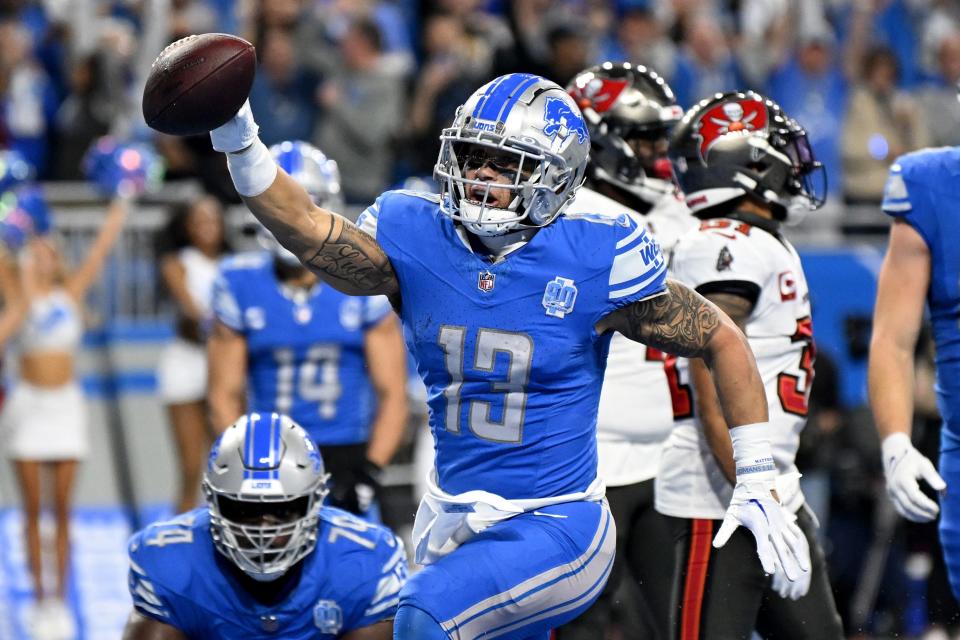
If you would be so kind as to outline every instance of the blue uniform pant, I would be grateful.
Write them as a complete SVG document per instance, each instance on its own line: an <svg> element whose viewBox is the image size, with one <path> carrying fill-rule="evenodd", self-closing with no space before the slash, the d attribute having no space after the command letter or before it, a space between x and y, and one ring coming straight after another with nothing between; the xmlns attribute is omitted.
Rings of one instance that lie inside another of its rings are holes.
<svg viewBox="0 0 960 640"><path fill-rule="evenodd" d="M954 596L960 599L960 449L955 441L946 434L945 427L941 442L941 452L939 464L939 472L947 485L947 489L940 497L940 506L941 510L939 527L940 539L951 588Z"/></svg>
<svg viewBox="0 0 960 640"><path fill-rule="evenodd" d="M542 635L579 615L597 598L608 578L614 558L616 539L614 522L606 502L570 502L525 513L488 528L445 557L415 574L401 591L400 606L411 606L422 610L436 620L453 640L500 638L518 640Z"/></svg>

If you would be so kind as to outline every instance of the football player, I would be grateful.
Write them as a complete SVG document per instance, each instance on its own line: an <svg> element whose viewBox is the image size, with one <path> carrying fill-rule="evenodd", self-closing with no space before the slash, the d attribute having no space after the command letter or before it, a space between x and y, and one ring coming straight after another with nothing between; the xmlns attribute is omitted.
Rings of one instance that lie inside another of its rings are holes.
<svg viewBox="0 0 960 640"><path fill-rule="evenodd" d="M960 168L960 146L920 150L898 158L890 168L881 209L893 218L886 255L880 272L869 360L869 396L881 441L887 491L898 513L914 522L934 521L942 507L939 528L949 579L954 596L960 597L960 476L960 301L960 256L956 249L956 240L960 235L960 224L956 212L960 188L956 179ZM931 462L915 449L910 439L913 414L914 366L915 349L927 302L936 350L936 393L943 422L940 437L939 475ZM940 493L940 506L921 491L919 480Z"/></svg>
<svg viewBox="0 0 960 640"><path fill-rule="evenodd" d="M776 477L779 497L789 518L795 515L811 557L812 571L796 582L767 577L754 556L752 541L745 531L733 529L724 514L740 470L731 453L727 420L704 362L694 359L681 363L681 372L689 365L696 399L696 415L678 422L665 444L656 481L656 509L669 517L678 560L674 583L674 637L712 639L749 638L754 627L766 638L838 640L844 635L828 581L824 556L816 540L814 516L805 506L794 461L806 416L815 356L808 289L799 256L781 232L782 222L822 205L826 183L818 180L824 168L815 160L804 130L771 101L758 94L732 92L705 99L688 111L671 136L669 153L688 206L703 223L676 243L670 266L674 275L726 312L744 332L757 359L771 419L766 427L772 447L771 475ZM719 549L710 547L715 536L730 543Z"/></svg>
<svg viewBox="0 0 960 640"><path fill-rule="evenodd" d="M259 236L267 251L236 255L223 262L213 290L215 322L209 345L210 377L209 402L214 426L222 429L248 410L286 414L307 430L319 446L331 477L330 504L377 521L375 497L382 468L390 461L400 442L407 418L405 349L398 320L384 296L350 297L321 282L262 227ZM274 159L306 189L317 206L336 207L340 201L337 163L306 142L284 142L270 148Z"/></svg>
<svg viewBox="0 0 960 640"><path fill-rule="evenodd" d="M259 137L248 104L228 123L210 133L215 148L226 153L234 183L250 209L280 241L328 284L352 295L387 294L399 313L428 393L435 444L435 474L419 509L413 532L416 558L426 566L405 585L396 619L395 638L424 640L487 637L541 638L588 607L605 584L615 549L615 529L597 474L595 422L606 352L614 331L669 352L709 359L733 430L740 474L729 517L755 528L764 565L773 574L778 561L792 579L804 569L794 533L778 508L768 467L771 455L766 433L767 408L755 362L741 332L725 315L686 286L665 279L665 259L645 228L628 216L560 215L584 179L590 136L577 104L560 86L532 74L507 74L481 87L459 108L451 126L443 130L435 177L441 185L441 195L399 191L384 192L353 224L339 214L314 206L303 188L278 167Z"/></svg>
<svg viewBox="0 0 960 640"><path fill-rule="evenodd" d="M611 621L613 596L625 571L640 589L644 604L639 609L650 639L669 637L670 581L673 571L673 554L663 552L673 546L665 518L654 510L654 477L658 468L660 450L676 419L688 416L692 408L690 391L677 377L676 358L615 333L611 341L597 419L599 476L606 482L608 500L617 528L617 550L611 575L601 596L588 611L556 633L561 640L602 639ZM683 113L667 83L652 70L640 65L608 62L581 72L567 88L581 108L590 131L591 151L585 186L578 191L567 212L640 215L637 221L653 233L666 256L680 236L697 225L678 193L667 156L668 135Z"/></svg>
<svg viewBox="0 0 960 640"><path fill-rule="evenodd" d="M207 506L187 512L169 521L154 523L134 535L129 543L129 587L134 606L123 635L124 640L237 639L307 639L386 640L391 637L398 596L407 574L406 556L401 541L386 528L359 519L340 509L323 506L327 476L318 450L309 435L286 415L249 413L232 424L212 446L203 483Z"/></svg>

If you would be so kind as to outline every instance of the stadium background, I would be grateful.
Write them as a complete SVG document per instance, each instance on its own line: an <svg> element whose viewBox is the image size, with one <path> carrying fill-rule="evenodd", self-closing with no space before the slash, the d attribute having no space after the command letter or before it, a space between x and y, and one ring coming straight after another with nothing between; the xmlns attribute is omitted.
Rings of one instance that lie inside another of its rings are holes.
<svg viewBox="0 0 960 640"><path fill-rule="evenodd" d="M139 118L139 94L151 61L167 43L186 34L219 31L240 34L257 44L260 65L251 100L265 143L298 138L312 141L339 162L352 215L382 190L403 184L429 188L439 129L474 88L501 72L530 70L564 84L584 66L609 59L649 64L669 80L684 107L715 91L752 87L770 95L806 126L818 156L828 167L831 196L828 205L788 232L800 249L810 283L819 353L812 414L799 459L808 498L820 517L838 602L850 637L936 637L937 628L955 626L956 608L939 573L934 527L908 526L897 520L883 494L879 447L865 403L865 368L875 284L888 227L878 207L886 167L898 154L924 145L960 145L960 111L955 88L960 75L960 3L953 0L273 0L0 0L0 148L15 149L33 166L69 255L81 256L104 214L106 202L83 178L79 161L90 144L103 134L154 142L167 162L167 181L161 190L141 198L98 286L89 297L80 372L91 410L92 453L79 472L72 538L74 551L70 596L84 639L117 638L127 613L125 540L133 527L170 512L175 482L172 437L156 392L155 369L159 350L172 335L172 305L159 284L156 237L173 207L207 190L227 203L230 235L239 248L249 240L241 233L248 216L235 198L223 162L204 137L184 140L154 137ZM22 547L16 485L6 464L0 466L0 638L26 638L23 625L31 590ZM399 528L409 525L414 509L413 449L422 436L423 403L416 403L406 444L386 477L385 518ZM938 420L920 401L915 438L935 461ZM11 357L3 375L16 376Z"/></svg>

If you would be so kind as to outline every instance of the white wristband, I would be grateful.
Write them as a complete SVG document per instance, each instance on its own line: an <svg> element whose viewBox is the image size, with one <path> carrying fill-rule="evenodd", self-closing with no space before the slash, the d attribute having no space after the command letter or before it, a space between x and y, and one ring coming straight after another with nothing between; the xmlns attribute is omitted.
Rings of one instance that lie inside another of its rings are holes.
<svg viewBox="0 0 960 640"><path fill-rule="evenodd" d="M769 437L769 425L765 422L734 427L729 431L732 443L737 478L741 479L747 476L751 479L772 479L776 477L777 473L772 453Z"/></svg>
<svg viewBox="0 0 960 640"><path fill-rule="evenodd" d="M278 171L277 165L266 146L257 137L252 144L242 151L227 154L227 160L228 168L237 192L242 196L252 197L260 195L270 187L276 178Z"/></svg>

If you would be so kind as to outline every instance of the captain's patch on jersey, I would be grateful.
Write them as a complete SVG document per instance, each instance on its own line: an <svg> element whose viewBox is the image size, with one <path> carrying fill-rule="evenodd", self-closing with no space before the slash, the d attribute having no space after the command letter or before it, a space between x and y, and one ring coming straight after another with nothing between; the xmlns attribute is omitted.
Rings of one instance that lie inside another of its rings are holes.
<svg viewBox="0 0 960 640"><path fill-rule="evenodd" d="M338 604L332 600L321 599L316 604L313 610L314 625L323 633L335 635L339 633L343 625L343 616L342 611Z"/></svg>

